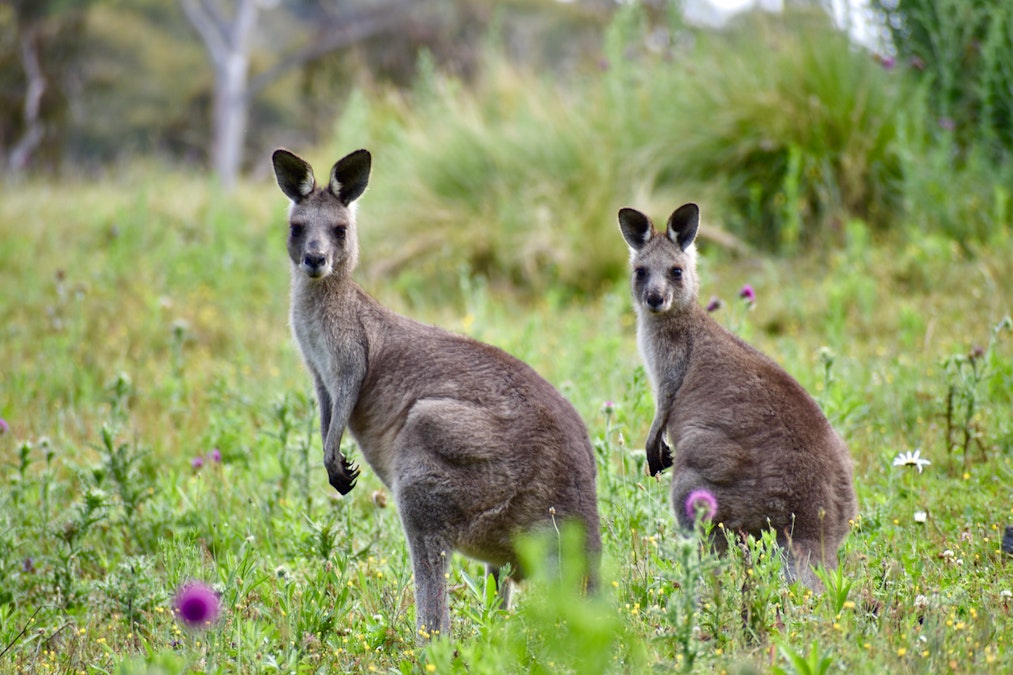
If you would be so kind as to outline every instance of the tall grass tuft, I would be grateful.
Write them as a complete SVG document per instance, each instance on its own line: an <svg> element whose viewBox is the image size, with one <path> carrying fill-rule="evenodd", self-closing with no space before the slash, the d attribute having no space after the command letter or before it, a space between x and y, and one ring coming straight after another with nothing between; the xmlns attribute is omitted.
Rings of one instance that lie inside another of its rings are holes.
<svg viewBox="0 0 1013 675"><path fill-rule="evenodd" d="M1013 150L1013 5L1003 0L873 0L871 4L883 19L899 61L925 86L931 111L943 125L953 130L961 148L966 150L973 146L986 149L990 160L1009 158Z"/></svg>
<svg viewBox="0 0 1013 675"><path fill-rule="evenodd" d="M522 72L491 49L485 61L486 72L476 89L464 89L457 81L423 68L417 88L409 97L381 102L363 96L340 124L336 144L344 148L359 143L365 125L375 125L374 115L391 115L391 125L372 135L376 159L370 196L362 203L361 233L371 253L365 269L375 278L399 277L401 286L409 287L422 279L430 290L457 291L460 269L499 284L542 290L553 284L585 292L598 291L621 272L623 261L608 221L618 203L617 194L627 192L608 136L599 132L578 93L561 91L548 81Z"/></svg>
<svg viewBox="0 0 1013 675"><path fill-rule="evenodd" d="M370 253L365 269L373 278L396 279L395 286L456 293L461 272L537 293L554 286L570 293L596 293L624 274L625 249L615 234L615 212L631 203L661 216L683 201L702 201L709 216L708 236L726 227L751 244L773 250L826 241L847 220L856 217L887 229L898 219L902 165L897 148L900 92L893 79L870 55L854 49L821 12L791 11L786 19L757 18L717 37L687 29L676 11L653 17L635 2L619 9L605 35L601 61L586 64L580 75L561 82L509 63L493 36L486 46L482 74L470 87L439 73L423 57L416 86L410 94L355 93L337 125L331 156L369 142L376 155L371 197L364 201L361 234Z"/></svg>
<svg viewBox="0 0 1013 675"><path fill-rule="evenodd" d="M841 224L856 216L875 226L889 228L898 215L902 174L898 153L899 91L888 75L867 53L852 48L845 36L832 29L826 17L789 13L783 20L756 15L725 34L701 39L696 58L684 66L685 73L660 72L662 78L652 81L653 109L661 112L654 121L658 140L651 148L661 169L659 183L693 180L721 182L727 202L726 225L752 243L769 250L793 250L801 243L823 243L841 233Z"/></svg>

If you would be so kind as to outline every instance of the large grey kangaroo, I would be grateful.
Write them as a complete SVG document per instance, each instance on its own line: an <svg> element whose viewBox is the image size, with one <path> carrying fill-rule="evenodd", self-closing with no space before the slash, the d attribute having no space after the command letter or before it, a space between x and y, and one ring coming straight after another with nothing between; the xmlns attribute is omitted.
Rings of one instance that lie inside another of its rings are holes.
<svg viewBox="0 0 1013 675"><path fill-rule="evenodd" d="M331 485L342 495L354 488L359 471L341 452L341 438L347 426L369 464L393 495L406 536L414 570L417 626L420 636L448 633L450 623L446 577L452 550L483 561L498 580L499 568L507 564L522 573L513 542L518 533L552 526L554 520L576 520L585 530L590 576L594 577L601 545L597 507L595 458L584 423L573 407L528 365L495 347L405 318L383 307L350 278L359 257L354 203L368 185L372 156L365 149L353 152L335 163L325 184L317 185L309 163L283 148L273 152L273 165L280 188L290 200L288 250L291 263L291 328L313 378L320 407L324 460Z"/></svg>
<svg viewBox="0 0 1013 675"><path fill-rule="evenodd" d="M656 399L656 413L645 444L649 473L654 476L674 464L671 497L677 518L682 527L693 527L694 507L686 501L695 490L706 490L716 497L717 507L711 518L734 532L758 535L772 526L786 555L785 575L818 590L822 586L810 565L836 566L838 550L858 509L852 481L852 462L846 446L806 390L772 360L722 327L698 303L699 284L694 240L699 226L699 210L696 204L685 204L671 214L664 234L657 232L648 216L628 207L619 211L619 226L631 252L632 292L637 319L637 341ZM714 537L719 549L724 545L723 537Z"/></svg>

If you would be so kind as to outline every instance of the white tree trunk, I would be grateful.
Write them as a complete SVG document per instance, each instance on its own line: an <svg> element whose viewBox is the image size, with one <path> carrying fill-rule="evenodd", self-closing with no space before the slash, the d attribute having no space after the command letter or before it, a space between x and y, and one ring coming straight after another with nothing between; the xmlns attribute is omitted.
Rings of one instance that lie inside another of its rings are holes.
<svg viewBox="0 0 1013 675"><path fill-rule="evenodd" d="M428 12L428 5L414 0L393 0L347 12L325 24L303 49L281 60L252 80L249 75L251 40L256 25L259 8L277 4L271 0L179 0L182 9L204 43L213 63L214 81L210 160L225 189L234 187L242 165L250 99L271 82L284 73L326 53L382 33L392 32L409 21L419 8ZM222 12L219 6L231 3L233 9L230 16Z"/></svg>
<svg viewBox="0 0 1013 675"><path fill-rule="evenodd" d="M39 63L36 43L37 33L37 26L32 26L23 32L20 43L21 59L26 79L26 89L23 114L24 130L21 137L8 154L8 167L13 171L19 171L29 164L32 153L41 142L44 135L43 127L39 118L40 114L41 100L46 88L46 80Z"/></svg>
<svg viewBox="0 0 1013 675"><path fill-rule="evenodd" d="M257 21L258 0L236 0L233 14L230 18L223 15L213 0L179 0L188 18L200 34L210 55L215 75L212 117L211 163L227 191L234 187L241 167L248 119L248 88L250 40Z"/></svg>

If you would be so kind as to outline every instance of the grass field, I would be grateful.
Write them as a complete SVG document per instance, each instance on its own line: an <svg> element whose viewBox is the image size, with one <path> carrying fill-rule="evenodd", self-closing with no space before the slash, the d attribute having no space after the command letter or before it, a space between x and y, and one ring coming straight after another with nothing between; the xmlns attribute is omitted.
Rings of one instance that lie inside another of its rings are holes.
<svg viewBox="0 0 1013 675"><path fill-rule="evenodd" d="M573 402L586 421L597 452L604 547L603 592L582 598L563 580L539 575L524 586L512 612L499 610L475 562L456 557L451 571L453 635L424 647L415 643L411 569L396 514L368 467L351 495L341 499L326 483L310 385L287 329L288 278L283 197L272 183L248 184L230 198L218 194L210 181L160 169L139 168L95 182L8 184L0 197L0 479L0 673L217 672L640 672L696 669L705 672L1008 672L1013 666L1013 559L999 550L1004 528L1013 521L1013 337L1005 319L1013 309L1013 238L1008 227L969 247L937 234L912 239L875 235L856 220L845 227L841 247L789 257L737 256L705 241L701 254L703 298L722 298L718 318L778 360L811 391L852 448L861 514L822 596L783 583L767 540L718 559L676 531L667 495L668 474L656 481L644 475L642 446L654 405L635 349L633 315L624 281L593 295L564 292L517 296L450 269L451 296L370 280L369 291L403 313L499 345L532 364ZM187 629L173 613L176 589L194 578L212 586L220 595L221 618L203 629ZM382 236L367 195L360 208L364 278L370 278L370 241ZM590 219L626 255L612 212ZM898 454L917 451L932 464L894 466ZM757 293L751 310L737 296L746 283ZM568 546L567 537L530 545Z"/></svg>

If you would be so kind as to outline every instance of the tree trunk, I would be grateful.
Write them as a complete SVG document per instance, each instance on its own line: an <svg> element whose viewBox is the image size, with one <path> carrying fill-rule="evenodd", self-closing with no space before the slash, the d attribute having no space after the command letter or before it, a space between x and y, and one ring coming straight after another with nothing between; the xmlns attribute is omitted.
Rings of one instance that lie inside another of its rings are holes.
<svg viewBox="0 0 1013 675"><path fill-rule="evenodd" d="M20 40L20 53L26 79L26 89L23 114L24 130L20 138L9 151L7 164L11 171L20 171L27 166L33 152L42 141L44 134L43 126L40 117L41 100L47 85L38 57L37 41L38 25L31 25L22 33Z"/></svg>
<svg viewBox="0 0 1013 675"><path fill-rule="evenodd" d="M214 100L214 136L215 142L213 147L214 165L226 190L234 186L241 168L248 117L247 85L249 70L249 39L256 21L256 0L239 0L234 20L230 32L229 48L222 63L217 66L216 89Z"/></svg>
<svg viewBox="0 0 1013 675"><path fill-rule="evenodd" d="M227 191L234 187L241 167L248 117L248 88L250 39L257 20L257 0L236 0L234 15L229 20L219 12L213 0L181 0L181 4L188 18L200 34L210 55L215 74L212 117L212 141L210 151L211 163Z"/></svg>
<svg viewBox="0 0 1013 675"><path fill-rule="evenodd" d="M212 165L226 191L234 187L242 165L250 99L270 83L286 72L324 54L379 34L392 32L410 20L419 6L428 11L426 5L415 0L392 0L383 4L345 13L325 24L303 49L283 59L251 81L249 74L251 39L257 22L258 4L265 0L234 0L234 13L228 18L218 9L218 0L178 0L188 19L200 35L211 58L214 73L211 145L209 154Z"/></svg>

